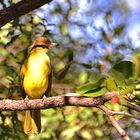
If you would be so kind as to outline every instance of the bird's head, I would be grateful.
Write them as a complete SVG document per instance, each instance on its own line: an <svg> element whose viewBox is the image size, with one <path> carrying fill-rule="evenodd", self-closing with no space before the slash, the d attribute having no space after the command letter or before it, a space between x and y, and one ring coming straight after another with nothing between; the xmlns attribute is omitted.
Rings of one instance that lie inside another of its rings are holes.
<svg viewBox="0 0 140 140"><path fill-rule="evenodd" d="M36 39L33 44L31 48L31 50L36 49L34 48L42 49L43 49L43 50L48 52L51 48L56 46L57 44L56 43L52 43L48 38L44 37L40 37L36 38Z"/></svg>

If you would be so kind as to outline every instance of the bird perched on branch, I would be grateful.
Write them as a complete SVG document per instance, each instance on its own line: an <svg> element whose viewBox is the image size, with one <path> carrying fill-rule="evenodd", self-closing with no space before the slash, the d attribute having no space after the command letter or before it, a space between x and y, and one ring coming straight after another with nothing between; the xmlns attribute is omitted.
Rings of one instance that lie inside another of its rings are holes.
<svg viewBox="0 0 140 140"><path fill-rule="evenodd" d="M51 72L52 74L50 59L48 55L49 49L57 44L53 43L50 43L52 42L48 39L44 37L38 37L34 42L31 49L30 53L28 57L25 61L21 68L20 75L20 81L22 94L24 98L27 97L30 99L39 99L43 97L44 95L48 96L49 92L50 94L51 86ZM24 131L27 135L29 133L33 133L35 134L40 133L41 129L41 117L40 110L29 110L31 111L26 111L24 123Z"/></svg>

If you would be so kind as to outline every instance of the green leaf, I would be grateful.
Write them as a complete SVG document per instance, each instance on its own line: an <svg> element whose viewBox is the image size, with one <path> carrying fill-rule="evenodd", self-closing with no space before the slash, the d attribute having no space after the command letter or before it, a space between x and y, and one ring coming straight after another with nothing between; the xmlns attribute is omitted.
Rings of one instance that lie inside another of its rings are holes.
<svg viewBox="0 0 140 140"><path fill-rule="evenodd" d="M118 91L119 90L115 81L109 78L107 78L105 82L106 83L106 87L108 91Z"/></svg>
<svg viewBox="0 0 140 140"><path fill-rule="evenodd" d="M136 69L134 63L133 63L129 61L121 61L115 65L110 69L108 73L111 78L116 82L119 87L123 88L128 85L134 84L136 79Z"/></svg>
<svg viewBox="0 0 140 140"><path fill-rule="evenodd" d="M96 89L101 86L105 79L106 78L103 78L99 79L99 80L95 82L91 82L83 85L79 87L78 87L76 91L79 93L85 93L92 90Z"/></svg>
<svg viewBox="0 0 140 140"><path fill-rule="evenodd" d="M91 69L92 67L92 65L91 64L81 63L79 64L83 66L86 68Z"/></svg>
<svg viewBox="0 0 140 140"><path fill-rule="evenodd" d="M139 100L140 98L140 84L137 84L133 92L134 97L132 98L137 99Z"/></svg>
<svg viewBox="0 0 140 140"><path fill-rule="evenodd" d="M135 91L135 95L134 99L140 100L140 91Z"/></svg>
<svg viewBox="0 0 140 140"><path fill-rule="evenodd" d="M95 131L95 135L98 137L103 137L104 135L102 129L98 128L94 128L96 129L93 131Z"/></svg>
<svg viewBox="0 0 140 140"><path fill-rule="evenodd" d="M79 83L81 84L85 84L87 82L89 75L88 77L88 72L86 71L82 71L79 75Z"/></svg>
<svg viewBox="0 0 140 140"><path fill-rule="evenodd" d="M114 70L116 69L112 69L109 71L109 75L112 79L113 77L113 81L114 79L115 81L119 87L124 87L126 85L125 82L125 78L123 74L118 71Z"/></svg>
<svg viewBox="0 0 140 140"><path fill-rule="evenodd" d="M137 85L138 81L134 78L128 78L130 79L125 79L126 86L127 85Z"/></svg>
<svg viewBox="0 0 140 140"><path fill-rule="evenodd" d="M56 74L56 78L59 80L63 79L67 74L71 65L73 62L73 51L69 49L65 54L63 57L67 57L67 61L64 67Z"/></svg>
<svg viewBox="0 0 140 140"><path fill-rule="evenodd" d="M119 35L124 31L125 25L121 25L115 28L114 29L114 35Z"/></svg>
<svg viewBox="0 0 140 140"><path fill-rule="evenodd" d="M116 64L111 68L113 69L121 73L122 73L126 80L127 79L131 77L135 77L136 75L136 71L135 64L130 61L120 61L120 62Z"/></svg>
<svg viewBox="0 0 140 140"><path fill-rule="evenodd" d="M108 35L102 27L101 29L101 33L103 37L107 43L111 43L112 41L112 36Z"/></svg>
<svg viewBox="0 0 140 140"><path fill-rule="evenodd" d="M107 76L101 73L94 72L96 73L92 73L92 75L90 77L89 81L95 82L99 81L99 80L104 78L104 80Z"/></svg>
<svg viewBox="0 0 140 140"><path fill-rule="evenodd" d="M60 31L63 35L67 35L68 33L68 28L66 24L62 24L60 27Z"/></svg>
<svg viewBox="0 0 140 140"><path fill-rule="evenodd" d="M98 88L88 91L82 95L89 97L97 97L102 95L107 92L107 89L104 87L98 87Z"/></svg>
<svg viewBox="0 0 140 140"><path fill-rule="evenodd" d="M134 91L135 87L135 85L131 85L129 86L125 86L125 88L120 91L120 94L123 95L130 93L132 93Z"/></svg>
<svg viewBox="0 0 140 140"><path fill-rule="evenodd" d="M64 78L66 76L71 65L71 62L70 62L66 64L64 68L59 71L56 76L57 79L60 80Z"/></svg>
<svg viewBox="0 0 140 140"><path fill-rule="evenodd" d="M111 21L111 13L112 15L111 11L107 11L105 14L105 18L108 23L112 22Z"/></svg>

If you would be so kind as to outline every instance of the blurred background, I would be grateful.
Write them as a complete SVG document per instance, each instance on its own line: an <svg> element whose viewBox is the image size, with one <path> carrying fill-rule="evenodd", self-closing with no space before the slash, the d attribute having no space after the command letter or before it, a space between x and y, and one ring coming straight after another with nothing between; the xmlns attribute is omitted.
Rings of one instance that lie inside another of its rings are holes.
<svg viewBox="0 0 140 140"><path fill-rule="evenodd" d="M29 47L37 36L45 36L50 38L54 42L59 44L58 47L52 49L49 55L51 59L53 70L53 83L52 96L64 94L71 92L75 92L76 87L92 80L97 73L106 73L117 61L124 60L133 60L139 65L140 53L139 54L140 46L140 4L138 0L89 0L54 0L50 3L45 5L40 8L29 13L7 24L0 29L0 98L21 99L19 85L19 74L20 66L28 55ZM23 133L22 126L24 116L24 112L17 111L9 112L4 111L0 112L0 138L3 140L7 139L10 140L26 139L33 140L82 140L120 140L121 138L112 126L102 111L96 108L68 107L62 107L64 108L42 110L42 133L36 136L32 135L27 136ZM140 121L128 118L123 118L120 116L116 116L116 118L124 129L125 129L133 140L140 140ZM18 0L4 0L0 2L0 9L2 9L18 2ZM117 104L107 103L107 106L112 109L118 111L125 110L129 111L125 107L121 107Z"/></svg>

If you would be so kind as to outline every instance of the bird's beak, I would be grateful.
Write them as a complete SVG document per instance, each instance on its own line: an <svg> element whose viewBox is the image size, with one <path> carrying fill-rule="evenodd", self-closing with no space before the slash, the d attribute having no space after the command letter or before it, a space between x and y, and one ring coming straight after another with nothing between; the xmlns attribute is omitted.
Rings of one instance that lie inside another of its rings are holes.
<svg viewBox="0 0 140 140"><path fill-rule="evenodd" d="M56 43L51 43L50 48L57 47L59 45Z"/></svg>

